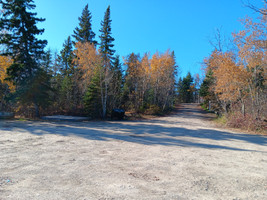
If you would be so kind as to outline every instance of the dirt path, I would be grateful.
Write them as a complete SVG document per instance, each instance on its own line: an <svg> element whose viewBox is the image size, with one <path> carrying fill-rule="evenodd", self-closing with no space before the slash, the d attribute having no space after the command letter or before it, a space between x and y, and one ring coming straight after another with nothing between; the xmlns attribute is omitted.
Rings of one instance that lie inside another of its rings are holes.
<svg viewBox="0 0 267 200"><path fill-rule="evenodd" d="M264 200L267 196L267 137L231 132L226 130L214 128L209 121L210 115L202 112L196 104L185 104L180 107L180 112L172 116L143 121L122 121L61 123L45 122L24 122L0 121L0 200L19 199L25 200L36 199L45 200L68 199L72 200L77 199L85 200L92 199L188 199L229 199L233 200L254 199Z"/></svg>

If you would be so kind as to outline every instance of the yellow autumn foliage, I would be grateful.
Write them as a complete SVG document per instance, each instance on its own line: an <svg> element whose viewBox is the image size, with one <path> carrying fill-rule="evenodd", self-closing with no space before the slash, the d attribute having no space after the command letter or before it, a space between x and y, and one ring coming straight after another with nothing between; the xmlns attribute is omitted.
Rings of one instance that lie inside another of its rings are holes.
<svg viewBox="0 0 267 200"><path fill-rule="evenodd" d="M13 62L12 59L6 56L0 56L0 82L8 85L10 90L13 91L15 90L15 88L14 84L9 81L4 80L7 78L7 69L12 63Z"/></svg>
<svg viewBox="0 0 267 200"><path fill-rule="evenodd" d="M80 82L82 83L83 91L89 85L92 76L95 71L95 69L101 65L101 57L97 51L94 45L88 42L86 43L77 42L75 46L76 48L76 50L74 50L76 57L74 61L75 63L78 67L78 73L81 74L81 78Z"/></svg>
<svg viewBox="0 0 267 200"><path fill-rule="evenodd" d="M238 99L243 98L246 94L245 88L246 88L248 84L247 81L248 74L244 67L236 64L234 58L233 53L229 52L223 53L217 51L213 53L212 58L210 61L210 65L213 66L213 70L214 76L216 79L216 84L214 88L215 93L218 94L218 95L221 100L228 101L235 101Z"/></svg>

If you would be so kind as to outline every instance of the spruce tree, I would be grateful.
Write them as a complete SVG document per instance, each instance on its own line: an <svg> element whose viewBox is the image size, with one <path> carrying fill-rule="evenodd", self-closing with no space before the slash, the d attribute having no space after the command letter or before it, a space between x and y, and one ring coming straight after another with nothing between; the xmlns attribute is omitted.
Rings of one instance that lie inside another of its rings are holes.
<svg viewBox="0 0 267 200"><path fill-rule="evenodd" d="M177 84L177 98L179 103L182 102L183 102L182 92L184 91L182 91L183 83L182 78L180 77Z"/></svg>
<svg viewBox="0 0 267 200"><path fill-rule="evenodd" d="M115 50L111 49L114 47L114 43L113 45L114 39L111 35L111 24L112 20L110 18L110 7L109 5L105 13L104 19L101 23L101 29L99 30L101 34L99 37L100 37L100 46L99 48L102 56L105 62L114 60L113 59L113 56L115 52Z"/></svg>
<svg viewBox="0 0 267 200"><path fill-rule="evenodd" d="M115 52L115 50L111 49L115 46L111 43L115 40L114 39L111 35L111 26L110 11L110 7L109 5L105 13L104 19L101 23L102 28L101 26L100 33L101 33L100 38L100 46L99 48L101 56L103 61L103 65L102 68L103 68L101 76L102 81L103 81L100 88L101 92L102 113L103 118L105 118L107 113L108 99L108 94L109 86L112 76L112 69L111 71L112 66L113 56Z"/></svg>
<svg viewBox="0 0 267 200"><path fill-rule="evenodd" d="M193 78L190 72L188 72L187 76L182 79L182 83L179 79L178 86L178 96L179 100L183 103L192 103L193 101L193 92L192 88L193 82Z"/></svg>
<svg viewBox="0 0 267 200"><path fill-rule="evenodd" d="M75 97L74 92L75 94L74 87L74 83L73 76L75 72L75 68L73 60L74 60L73 46L72 41L70 35L65 41L63 45L63 49L60 52L60 56L59 54L58 59L60 67L59 67L61 72L59 81L60 81L59 93L60 99L59 98L59 103L64 111L65 112L69 112L73 111L75 107L74 102Z"/></svg>
<svg viewBox="0 0 267 200"><path fill-rule="evenodd" d="M204 102L203 102L206 107L208 107L210 101L217 102L217 98L215 94L213 89L215 82L215 78L211 69L209 69L206 74L205 78L202 83L200 87L199 95L203 98Z"/></svg>
<svg viewBox="0 0 267 200"><path fill-rule="evenodd" d="M185 92L185 102L188 103L192 103L193 101L193 91L191 85L192 87L193 83L194 80L190 72L188 72L187 76L183 79L183 83Z"/></svg>
<svg viewBox="0 0 267 200"><path fill-rule="evenodd" d="M11 56L15 63L9 68L8 72L11 79L18 83L22 80L28 77L33 75L35 70L38 69L37 60L40 59L44 52L43 50L48 41L44 40L40 40L35 37L41 34L44 32L44 29L38 29L36 24L45 20L37 17L36 19L36 14L29 11L35 8L32 0L7 0L5 1L1 1L1 4L4 11L2 18L0 20L0 26L1 30L5 30L0 35L0 44L7 46L5 53Z"/></svg>
<svg viewBox="0 0 267 200"><path fill-rule="evenodd" d="M60 52L61 67L61 71L64 76L69 76L73 75L74 71L74 62L73 64L74 57L72 41L70 35L65 41L63 45L63 49Z"/></svg>
<svg viewBox="0 0 267 200"><path fill-rule="evenodd" d="M51 75L52 73L52 58L51 49L49 49L46 51L45 52L42 59L41 65L44 70L45 71L49 74Z"/></svg>
<svg viewBox="0 0 267 200"><path fill-rule="evenodd" d="M111 110L115 108L121 107L120 103L121 103L122 96L123 82L123 74L121 64L119 59L119 55L116 55L115 58L114 63L111 70L113 75L111 81L109 85L110 90L109 93L109 110Z"/></svg>
<svg viewBox="0 0 267 200"><path fill-rule="evenodd" d="M44 89L49 87L42 87L48 85L49 80L42 70L38 63L44 52L43 50L48 41L44 40L39 40L36 36L44 33L44 29L38 29L36 23L44 21L44 19L36 17L37 13L29 12L36 7L33 3L33 0L3 0L0 1L3 11L0 21L0 29L3 30L0 34L0 43L6 47L3 53L5 55L10 55L13 60L13 64L7 69L8 79L11 80L16 85L17 97L20 102L26 102L28 105L33 103L36 111L36 116L39 115L39 106L44 103L44 99L40 97L45 93Z"/></svg>
<svg viewBox="0 0 267 200"><path fill-rule="evenodd" d="M82 12L82 16L78 18L79 22L79 27L76 27L74 31L74 35L73 36L75 40L75 42L83 42L81 43L87 42L92 43L96 45L98 43L93 39L95 38L95 34L92 29L92 25L91 21L92 17L91 13L88 9L88 3L83 10Z"/></svg>
<svg viewBox="0 0 267 200"><path fill-rule="evenodd" d="M207 72L205 79L204 78L203 82L200 87L200 96L204 98L204 99L208 99L209 101L209 97L210 98L212 94L211 93L210 88L212 85L213 83L214 85L214 79L212 70L209 69Z"/></svg>
<svg viewBox="0 0 267 200"><path fill-rule="evenodd" d="M102 114L101 99L101 89L100 87L101 83L100 73L102 73L97 68L92 77L92 78L91 82L83 99L84 103L85 111L90 117L95 118L99 118L101 117L103 113Z"/></svg>

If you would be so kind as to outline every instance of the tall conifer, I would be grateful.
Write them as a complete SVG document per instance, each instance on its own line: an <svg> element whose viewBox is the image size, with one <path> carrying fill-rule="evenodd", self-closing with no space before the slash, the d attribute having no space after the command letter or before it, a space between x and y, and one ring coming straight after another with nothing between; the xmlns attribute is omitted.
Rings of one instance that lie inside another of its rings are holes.
<svg viewBox="0 0 267 200"><path fill-rule="evenodd" d="M73 64L74 56L72 43L70 35L65 41L63 45L63 49L60 52L60 57L62 66L61 67L62 73L65 77L66 75L68 76L72 75L74 72L74 62Z"/></svg>
<svg viewBox="0 0 267 200"><path fill-rule="evenodd" d="M94 39L95 38L95 34L92 29L92 25L91 21L92 17L91 13L88 8L88 3L83 10L82 12L82 16L78 18L79 20L79 27L76 27L74 31L74 35L73 36L76 41L76 42L80 42L84 43L85 42L89 42L94 44L98 44L97 43Z"/></svg>
<svg viewBox="0 0 267 200"><path fill-rule="evenodd" d="M34 103L36 114L36 116L39 115L39 106L45 102L43 97L45 92L44 88L48 88L48 78L41 68L38 63L44 52L43 50L48 41L44 40L39 40L36 36L44 33L44 29L37 29L37 23L44 21L44 19L36 17L37 13L29 12L37 7L33 4L33 0L2 0L0 3L4 12L3 13L0 20L0 29L3 30L0 34L0 43L6 47L3 54L12 56L13 64L8 68L7 72L9 80L11 80L16 84L17 96L20 102Z"/></svg>
<svg viewBox="0 0 267 200"><path fill-rule="evenodd" d="M100 44L99 48L103 61L103 74L101 74L101 77L103 81L103 83L100 88L101 90L102 113L103 118L105 118L107 113L108 99L108 95L109 85L111 81L113 73L111 69L112 67L112 61L114 60L113 56L115 52L116 51L112 49L115 45L111 43L115 40L114 39L111 35L111 26L110 11L110 7L109 5L105 13L104 19L101 23L101 27L100 32L101 33L100 38Z"/></svg>
<svg viewBox="0 0 267 200"><path fill-rule="evenodd" d="M36 36L42 34L44 31L44 29L37 29L36 23L44 21L44 19L35 17L38 15L27 10L33 10L35 7L32 0L6 0L0 2L4 11L2 18L0 20L0 26L1 30L5 30L0 35L0 44L7 46L5 54L11 55L14 62L10 67L8 71L11 79L17 83L25 78L33 75L34 69L38 68L37 59L40 59L44 52L43 50L48 41L42 40L36 38Z"/></svg>
<svg viewBox="0 0 267 200"><path fill-rule="evenodd" d="M109 5L105 13L104 19L101 23L101 27L100 32L101 33L100 38L100 46L99 48L103 58L105 62L110 61L108 60L113 60L113 56L115 52L115 50L111 49L114 47L114 43L113 45L114 39L111 35L111 24L112 20L110 18L110 7Z"/></svg>

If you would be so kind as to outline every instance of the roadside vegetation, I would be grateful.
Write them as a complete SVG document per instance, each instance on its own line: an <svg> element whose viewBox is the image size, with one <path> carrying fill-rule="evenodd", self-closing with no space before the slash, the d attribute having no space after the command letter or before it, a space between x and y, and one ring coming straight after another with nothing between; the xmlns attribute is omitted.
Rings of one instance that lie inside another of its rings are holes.
<svg viewBox="0 0 267 200"><path fill-rule="evenodd" d="M233 33L229 41L230 45L221 40L222 36L219 30L214 38L218 39L213 43L214 49L209 56L204 59L203 65L205 72L205 77L200 88L200 95L203 99L203 107L211 110L218 114L228 126L236 128L241 128L246 130L261 131L266 131L267 125L267 66L267 57L266 53L267 45L267 12L266 7L262 8L256 8L249 4L248 6L257 11L259 15L257 19L247 17L240 22L245 26L243 30ZM267 2L265 1L265 7Z"/></svg>
<svg viewBox="0 0 267 200"><path fill-rule="evenodd" d="M32 0L1 0L0 35L1 54L0 59L0 111L10 111L27 118L37 118L42 115L65 114L88 116L95 118L106 118L110 116L113 109L120 108L134 115L162 115L174 109L176 103L203 103L203 108L216 113L228 126L252 130L265 130L267 121L267 91L266 83L267 57L266 53L267 45L267 13L266 8L257 8L250 4L247 5L259 13L258 18L254 19L247 17L240 22L245 26L243 30L232 34L230 42L223 41L219 30L215 36L216 40L211 42L214 48L210 55L203 60L204 77L197 74L193 75L189 72L185 77L181 78L174 51L168 50L162 53L157 52L152 55L148 52L142 55L134 52L121 58L116 54L112 32L112 21L110 17L111 7L106 8L101 25L100 34L97 38L92 28L92 15L87 5L83 8L77 27L73 30L73 34L67 37L60 52L53 52L46 48L47 41L38 39L38 35L42 34L45 30L37 28L37 23L44 22L44 18L37 18L34 12L35 5Z"/></svg>
<svg viewBox="0 0 267 200"><path fill-rule="evenodd" d="M2 10L0 22L1 31L0 36L0 43L2 47L0 70L1 74L0 85L0 110L13 111L18 115L37 119L40 115L55 114L85 115L95 118L104 118L109 117L113 108L121 108L136 113L159 114L165 113L173 107L175 99L175 84L177 69L174 52L169 50L163 53L158 52L152 55L148 53L141 55L135 52L123 57L122 63L119 55L116 55L113 42L110 14L111 8L107 7L102 23L98 41L91 26L92 15L86 4L79 18L79 23L71 35L66 39L60 52L55 54L49 50L45 50L47 40L38 40L37 36L43 33L44 29L38 29L36 24L45 20L37 17L31 12L35 7L32 0L13 0L11 1L1 1Z"/></svg>

